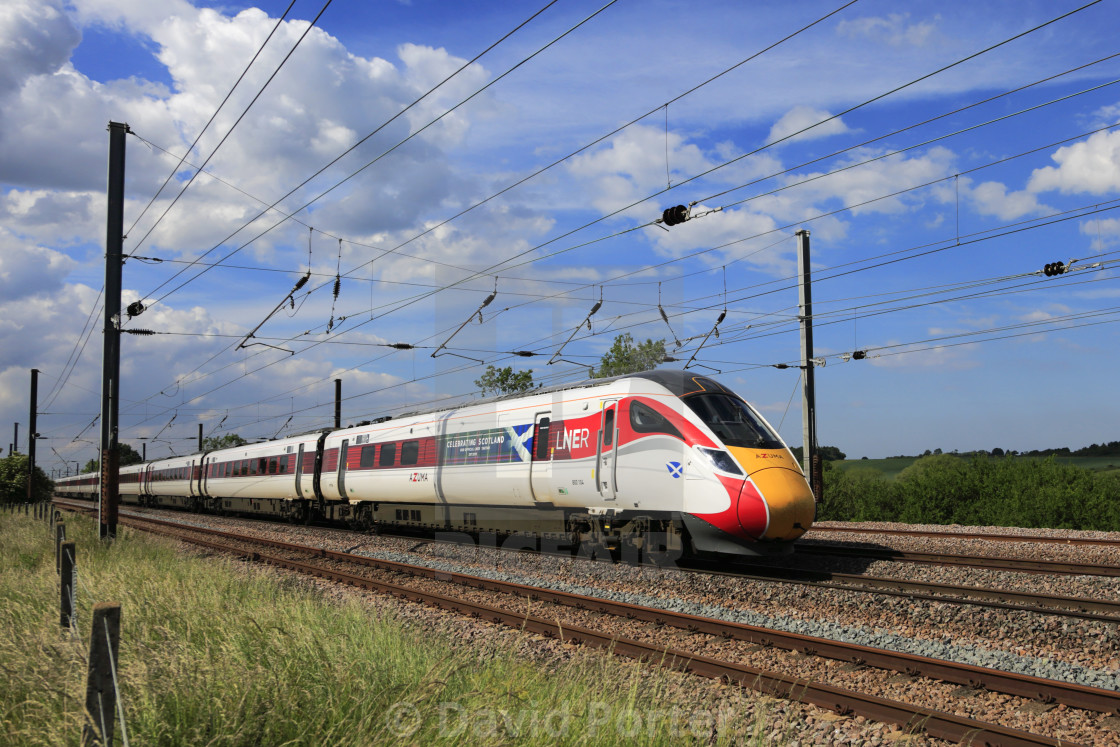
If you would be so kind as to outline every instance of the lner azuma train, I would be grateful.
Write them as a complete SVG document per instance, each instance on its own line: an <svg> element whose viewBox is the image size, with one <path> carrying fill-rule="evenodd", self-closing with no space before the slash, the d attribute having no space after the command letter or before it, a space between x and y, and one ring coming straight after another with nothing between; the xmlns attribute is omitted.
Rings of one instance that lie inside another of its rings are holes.
<svg viewBox="0 0 1120 747"><path fill-rule="evenodd" d="M540 389L433 412L383 419L359 425L120 468L121 502L219 512L265 514L297 520L341 520L357 528L395 527L483 535L531 537L606 548L751 555L783 552L812 525L815 515L815 499L798 464L776 433L746 401L711 378L672 369ZM98 489L95 475L58 480L58 493L93 497Z"/></svg>

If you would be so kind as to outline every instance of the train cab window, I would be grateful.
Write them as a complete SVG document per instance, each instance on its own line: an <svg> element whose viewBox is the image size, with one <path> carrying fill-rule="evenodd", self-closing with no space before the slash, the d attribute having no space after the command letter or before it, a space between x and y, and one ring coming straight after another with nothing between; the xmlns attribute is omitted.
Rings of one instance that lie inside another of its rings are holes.
<svg viewBox="0 0 1120 747"><path fill-rule="evenodd" d="M664 416L652 408L640 402L635 401L630 403L629 411L630 425L635 432L642 433L663 433L684 440L678 429Z"/></svg>
<svg viewBox="0 0 1120 747"><path fill-rule="evenodd" d="M549 457L549 442L550 418L544 417L538 422L535 437L534 460L547 460Z"/></svg>
<svg viewBox="0 0 1120 747"><path fill-rule="evenodd" d="M381 446L378 464L381 467L390 467L394 466L396 453L396 444L382 444Z"/></svg>
<svg viewBox="0 0 1120 747"><path fill-rule="evenodd" d="M782 448L782 443L778 437L765 423L745 402L729 395L720 393L704 393L685 398L684 401L716 435L725 445L749 448Z"/></svg>
<svg viewBox="0 0 1120 747"><path fill-rule="evenodd" d="M605 447L612 446L615 427L615 411L614 408L607 410L604 421L603 444Z"/></svg>
<svg viewBox="0 0 1120 747"><path fill-rule="evenodd" d="M369 445L361 447L359 469L368 469L374 467L375 463L375 457L376 445Z"/></svg>
<svg viewBox="0 0 1120 747"><path fill-rule="evenodd" d="M406 467L418 464L419 448L419 441L409 441L402 444L401 453L401 465Z"/></svg>

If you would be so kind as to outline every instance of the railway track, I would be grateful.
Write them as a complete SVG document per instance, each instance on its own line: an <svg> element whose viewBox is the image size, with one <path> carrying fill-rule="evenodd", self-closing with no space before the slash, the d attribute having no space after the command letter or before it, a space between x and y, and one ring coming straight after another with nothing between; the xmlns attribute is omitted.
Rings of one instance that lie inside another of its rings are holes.
<svg viewBox="0 0 1120 747"><path fill-rule="evenodd" d="M796 692L796 700L913 729L921 723L929 735L957 741L971 736L973 744L1058 744L1057 740L916 706L899 703L742 665L571 625L417 589L329 567L323 563L357 566L437 581L601 613L616 617L673 627L696 634L779 648L961 684L1104 713L1120 713L1120 693L860 646L657 609L372 558L153 519L122 516L122 523L152 527L161 533L184 538L202 533L227 544L194 538L191 542L286 568L390 594L569 641L610 647L617 653L654 661L665 661L696 674L723 679L786 698ZM308 556L311 562L229 546L230 542Z"/></svg>
<svg viewBox="0 0 1120 747"><path fill-rule="evenodd" d="M1055 544L1085 546L1120 547L1120 539L1075 537L1056 537L1033 534L1002 534L982 532L925 530L891 528L845 527L814 524L810 531L810 535L837 533L942 539L963 540L981 540L994 542Z"/></svg>
<svg viewBox="0 0 1120 747"><path fill-rule="evenodd" d="M727 564L723 562L690 561L683 569L766 582L797 584L819 588L866 592L950 604L979 606L996 609L1025 611L1109 623L1120 623L1120 602L1083 597L1021 592L1005 589L980 587L816 570L808 570L740 562L734 570L726 570ZM88 508L88 504L68 503L77 508ZM452 541L431 539L432 543L448 543Z"/></svg>
<svg viewBox="0 0 1120 747"><path fill-rule="evenodd" d="M898 562L972 567L987 570L1003 570L1034 573L1120 577L1120 566L1059 561L960 554L910 551L889 548L807 542L797 544L796 554L849 558L860 558Z"/></svg>
<svg viewBox="0 0 1120 747"><path fill-rule="evenodd" d="M950 604L983 606L996 609L1015 610L1111 623L1120 623L1120 602L1072 596L1019 592L1005 589L949 584L856 574L764 566L748 565L742 570L723 570L725 564L693 563L686 567L709 573L768 582L800 584L820 588L868 592Z"/></svg>

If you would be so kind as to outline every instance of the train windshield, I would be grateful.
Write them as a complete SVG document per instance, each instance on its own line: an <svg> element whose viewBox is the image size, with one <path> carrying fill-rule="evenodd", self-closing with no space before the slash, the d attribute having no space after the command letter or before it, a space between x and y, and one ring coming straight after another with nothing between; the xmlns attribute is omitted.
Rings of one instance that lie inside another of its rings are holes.
<svg viewBox="0 0 1120 747"><path fill-rule="evenodd" d="M683 400L716 435L727 446L754 448L784 448L778 437L749 407L745 402L726 394L716 393L704 393L688 397Z"/></svg>

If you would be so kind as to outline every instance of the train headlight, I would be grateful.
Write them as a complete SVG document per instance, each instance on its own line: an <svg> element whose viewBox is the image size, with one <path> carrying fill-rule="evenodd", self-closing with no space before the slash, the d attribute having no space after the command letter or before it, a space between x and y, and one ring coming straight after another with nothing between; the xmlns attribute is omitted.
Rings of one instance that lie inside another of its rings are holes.
<svg viewBox="0 0 1120 747"><path fill-rule="evenodd" d="M727 451L702 447L696 447L697 451L707 459L711 466L720 471L736 475L742 475L743 471Z"/></svg>

